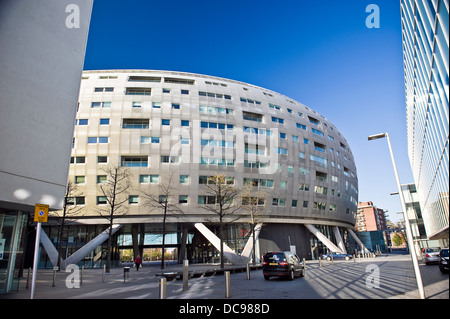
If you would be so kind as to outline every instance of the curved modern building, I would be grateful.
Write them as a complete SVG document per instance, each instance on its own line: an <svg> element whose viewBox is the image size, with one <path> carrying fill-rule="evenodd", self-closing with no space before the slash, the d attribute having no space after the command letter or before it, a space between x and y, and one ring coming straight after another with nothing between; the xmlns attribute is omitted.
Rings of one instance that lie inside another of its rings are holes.
<svg viewBox="0 0 450 319"><path fill-rule="evenodd" d="M72 209L80 209L76 217L77 227L82 224L91 226L109 223L97 213L107 202L99 187L109 178L103 169L107 167L126 168L130 175L130 185L122 213L113 222L122 226L116 234L118 251L132 247L133 231L140 234L139 244L142 249L161 246L162 211L146 204L144 193L161 194L161 186L170 183L174 190L172 194L183 215L167 215L168 233L165 244L177 249L180 260L187 256L192 262L210 262L217 254L216 246L218 229L217 218L204 205L215 205L216 199L208 193L209 177L219 174L226 175L226 184L241 189L246 185L262 198L259 204L256 251L258 256L268 250L295 250L300 257L310 259L327 250L344 251L348 229L354 228L358 197L358 182L355 164L349 144L334 125L324 117L306 106L284 95L249 84L217 77L188 73L147 70L104 70L100 71L84 71L81 84L69 178L78 188L69 200ZM235 213L241 215L240 219L227 224L226 241L230 259L235 255L248 255L251 250L249 215L242 209ZM246 199L236 197L232 202L236 207Z"/></svg>

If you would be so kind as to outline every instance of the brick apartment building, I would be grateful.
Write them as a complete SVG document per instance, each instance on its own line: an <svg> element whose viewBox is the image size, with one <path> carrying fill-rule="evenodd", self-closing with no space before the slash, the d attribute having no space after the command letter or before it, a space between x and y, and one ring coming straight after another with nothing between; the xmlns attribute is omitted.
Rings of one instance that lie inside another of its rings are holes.
<svg viewBox="0 0 450 319"><path fill-rule="evenodd" d="M370 202L359 202L357 212L357 220L355 230L359 232L383 230L387 229L385 213L383 209L378 208L373 205L373 202L369 201Z"/></svg>

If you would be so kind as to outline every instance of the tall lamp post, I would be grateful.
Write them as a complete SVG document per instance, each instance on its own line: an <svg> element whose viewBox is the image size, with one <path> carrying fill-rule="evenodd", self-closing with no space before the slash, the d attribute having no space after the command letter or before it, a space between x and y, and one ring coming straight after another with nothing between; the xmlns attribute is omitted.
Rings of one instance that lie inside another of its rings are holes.
<svg viewBox="0 0 450 319"><path fill-rule="evenodd" d="M388 133L379 133L381 134L372 135L368 137L369 141L378 139L386 137L388 144L390 153L395 175L397 185L403 213L405 224L407 241L410 248L410 253L413 264L415 274L420 297L422 299L426 299L421 274L419 268L416 251L414 245L412 233L407 213L406 205L401 186L398 174L396 163L394 157L390 140Z"/></svg>

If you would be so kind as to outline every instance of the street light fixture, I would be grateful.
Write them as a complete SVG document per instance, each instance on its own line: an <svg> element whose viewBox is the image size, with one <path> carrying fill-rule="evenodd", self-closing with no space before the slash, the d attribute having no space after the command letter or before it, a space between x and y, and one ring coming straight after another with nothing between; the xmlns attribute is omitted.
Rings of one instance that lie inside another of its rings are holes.
<svg viewBox="0 0 450 319"><path fill-rule="evenodd" d="M390 140L388 133L382 133L378 134L372 135L368 137L369 141L378 139L386 137L388 144L390 153L395 175L395 177L398 189L398 193L400 198L405 224L406 235L411 257L413 264L414 269L419 293L421 299L426 299L421 274L419 268L416 251L414 245L412 233L409 221L406 214L407 212L406 205L402 190L395 160Z"/></svg>

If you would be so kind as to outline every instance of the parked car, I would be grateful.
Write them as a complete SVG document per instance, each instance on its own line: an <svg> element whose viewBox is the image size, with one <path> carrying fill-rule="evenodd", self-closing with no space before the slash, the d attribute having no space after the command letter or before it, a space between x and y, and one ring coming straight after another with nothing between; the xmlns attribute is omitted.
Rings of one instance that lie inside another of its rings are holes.
<svg viewBox="0 0 450 319"><path fill-rule="evenodd" d="M353 258L353 256L349 254L345 254L337 252L333 252L331 256L331 254L326 254L322 255L322 259L325 259L329 261L334 260L342 259L349 260Z"/></svg>
<svg viewBox="0 0 450 319"><path fill-rule="evenodd" d="M293 280L297 276L301 277L305 277L305 266L302 260L298 256L291 252L269 252L263 255L263 260L262 264L263 268L263 274L265 279L268 280L273 276L283 276L288 277L289 280Z"/></svg>
<svg viewBox="0 0 450 319"><path fill-rule="evenodd" d="M439 258L440 248L438 247L434 247L436 248L424 248L422 253L423 261L424 261L426 265L428 265L432 263L439 263Z"/></svg>
<svg viewBox="0 0 450 319"><path fill-rule="evenodd" d="M449 272L449 248L444 248L440 250L439 257L439 268L442 273Z"/></svg>

